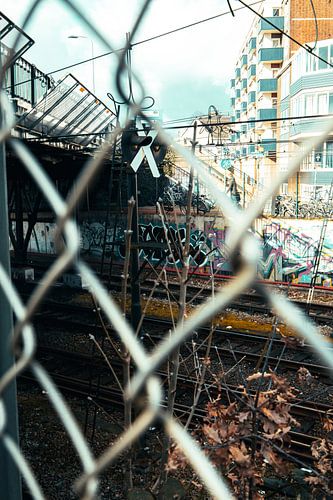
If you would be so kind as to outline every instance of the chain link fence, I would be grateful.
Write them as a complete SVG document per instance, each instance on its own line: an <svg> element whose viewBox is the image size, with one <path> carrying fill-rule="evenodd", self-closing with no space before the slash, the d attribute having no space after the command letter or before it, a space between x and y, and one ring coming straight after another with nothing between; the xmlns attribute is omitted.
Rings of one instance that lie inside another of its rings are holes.
<svg viewBox="0 0 333 500"><path fill-rule="evenodd" d="M178 144L162 129L155 123L151 123L165 143L172 146L194 169L225 216L228 227L226 246L230 260L237 253L239 261L237 276L205 303L198 307L192 315L174 329L169 336L148 353L119 308L97 277L80 257L80 233L73 214L83 194L97 174L104 160L109 154L121 129L115 128L110 138L88 162L76 182L76 189L63 200L45 172L43 165L20 139L11 137L11 131L15 124L15 117L6 95L1 92L1 123L0 138L2 151L0 166L2 170L1 181L1 260L0 269L2 333L9 337L12 309L17 320L10 338L10 349L2 343L5 369L0 378L0 438L4 452L3 461L12 460L28 486L34 499L43 499L44 495L28 463L17 444L11 430L11 402L7 396L8 389L26 368L30 369L46 393L75 448L82 464L82 473L73 486L81 498L90 499L97 496L100 473L117 459L156 420L162 423L165 431L179 446L213 498L226 499L232 497L226 483L188 432L162 408L163 393L160 381L154 374L168 356L200 326L222 311L255 281L257 265L260 259L260 243L249 230L269 199L277 192L280 184L286 181L312 149L321 144L332 130L332 120L327 122L324 132L308 141L301 153L291 159L288 171L277 175L271 184L243 211L234 206L227 195L219 190L204 166L189 151ZM34 326L34 314L53 284L69 266L75 267L89 287L132 358L136 368L124 397L134 402L140 394L145 394L145 407L130 427L121 434L118 440L98 457L94 457L64 398L58 391L47 372L36 360L36 338ZM6 207L5 188L5 147L13 150L33 179L51 206L57 219L58 235L58 256L25 305L11 281L8 263L8 234L4 215ZM333 368L333 357L312 323L288 299L263 288L266 297L277 315L309 342L328 366ZM141 22L149 13L149 0L143 3L123 51L114 51L119 63L115 79L119 93L126 100L126 93L122 83L122 77L127 71L126 54ZM78 16L82 24L92 31L109 52L114 50L100 32L71 1L63 1L64 5ZM150 121L139 104L128 103L130 113ZM36 1L32 6L26 20L30 20L40 2ZM16 355L16 363L11 362Z"/></svg>

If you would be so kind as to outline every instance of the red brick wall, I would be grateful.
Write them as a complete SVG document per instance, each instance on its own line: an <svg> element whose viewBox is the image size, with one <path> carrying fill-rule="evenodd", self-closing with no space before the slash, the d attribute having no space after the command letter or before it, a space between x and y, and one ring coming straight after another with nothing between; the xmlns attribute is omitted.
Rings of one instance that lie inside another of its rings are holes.
<svg viewBox="0 0 333 500"><path fill-rule="evenodd" d="M310 0L290 0L290 35L302 44L315 41L316 37L316 31L313 11L311 5ZM316 12L317 18L331 18L330 20L326 19L324 20L318 19L318 39L321 40L333 38L333 0L313 0L313 4ZM291 42L291 50L290 57L300 47L293 42ZM309 18L309 20L296 20L299 18Z"/></svg>

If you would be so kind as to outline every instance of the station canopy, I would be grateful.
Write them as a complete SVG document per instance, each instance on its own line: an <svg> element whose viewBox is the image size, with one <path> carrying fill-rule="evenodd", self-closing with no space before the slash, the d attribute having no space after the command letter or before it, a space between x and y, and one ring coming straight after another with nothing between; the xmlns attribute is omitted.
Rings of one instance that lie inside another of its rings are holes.
<svg viewBox="0 0 333 500"><path fill-rule="evenodd" d="M112 122L115 118L115 114L70 73L46 93L44 97L30 110L21 116L17 124L29 133L30 137L37 136L45 142L74 144L83 147L93 147L99 145L101 139L106 131L110 131L113 127Z"/></svg>

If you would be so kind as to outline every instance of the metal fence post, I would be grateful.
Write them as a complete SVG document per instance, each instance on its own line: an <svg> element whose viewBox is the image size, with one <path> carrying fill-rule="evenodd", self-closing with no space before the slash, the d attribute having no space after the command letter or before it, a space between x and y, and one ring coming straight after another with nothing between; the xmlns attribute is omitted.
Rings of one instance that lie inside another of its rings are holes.
<svg viewBox="0 0 333 500"><path fill-rule="evenodd" d="M6 272L10 274L9 251L9 240L8 223L7 200L6 169L5 148L3 142L0 146L0 262ZM14 358L10 348L10 339L12 332L12 311L9 302L1 287L0 289L0 377L14 364ZM10 500L21 500L21 481L19 472L10 455L5 448L0 438L0 473L1 497ZM16 394L16 383L13 381L1 396L3 397L7 420L5 432L10 435L12 439L18 442L18 424Z"/></svg>

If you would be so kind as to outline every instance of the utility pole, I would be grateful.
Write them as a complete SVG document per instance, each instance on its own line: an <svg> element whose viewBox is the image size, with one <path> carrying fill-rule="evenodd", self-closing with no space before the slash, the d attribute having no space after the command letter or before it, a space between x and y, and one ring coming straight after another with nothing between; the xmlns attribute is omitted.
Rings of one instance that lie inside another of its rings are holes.
<svg viewBox="0 0 333 500"><path fill-rule="evenodd" d="M195 149L198 142L196 139L197 135L197 121L194 122L193 131L193 137L191 141L190 140L192 146L191 150L193 155L195 155ZM197 173L196 177L196 181L197 185L196 187L197 207L197 215L199 212L199 176ZM193 181L191 177L193 178L193 168L191 165L190 176L190 181L191 185ZM192 196L192 192L190 195Z"/></svg>

